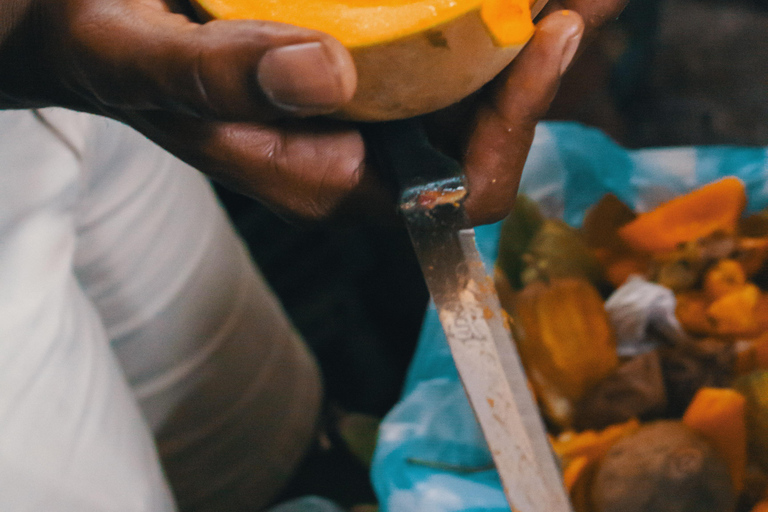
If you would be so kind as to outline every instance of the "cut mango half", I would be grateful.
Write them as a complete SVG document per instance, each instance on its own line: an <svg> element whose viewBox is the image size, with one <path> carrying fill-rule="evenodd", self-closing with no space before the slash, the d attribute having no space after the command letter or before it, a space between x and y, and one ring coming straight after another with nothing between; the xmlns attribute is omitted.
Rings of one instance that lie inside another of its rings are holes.
<svg viewBox="0 0 768 512"><path fill-rule="evenodd" d="M199 0L199 4L209 16L221 19L258 19L287 23L328 33L350 48L380 44L436 27L470 12L480 10L482 18L491 34L503 45L520 44L526 42L533 32L530 0L302 0Z"/></svg>
<svg viewBox="0 0 768 512"><path fill-rule="evenodd" d="M368 121L388 120L409 117L443 108L471 94L498 74L516 55L533 34L532 14L541 9L547 0L515 0L197 0L198 11L206 18L227 19L254 19L286 23L328 33L349 48L359 73L357 92L351 103L337 113L337 117Z"/></svg>

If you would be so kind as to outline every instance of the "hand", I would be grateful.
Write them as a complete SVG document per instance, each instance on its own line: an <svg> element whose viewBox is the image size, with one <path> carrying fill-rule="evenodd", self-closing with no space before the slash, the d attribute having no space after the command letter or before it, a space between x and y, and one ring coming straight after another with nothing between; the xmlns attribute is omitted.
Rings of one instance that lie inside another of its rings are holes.
<svg viewBox="0 0 768 512"><path fill-rule="evenodd" d="M184 13L188 4L173 0L0 0L0 108L31 108L55 105L105 115L129 124L188 163L241 192L257 197L280 212L306 217L320 217L335 209L345 197L370 185L364 169L364 145L358 132L348 125L308 117L331 112L353 97L357 75L350 55L338 41L322 33L283 24L254 21L215 21L199 25Z"/></svg>
<svg viewBox="0 0 768 512"><path fill-rule="evenodd" d="M461 160L467 177L469 194L465 206L471 221L475 225L493 222L503 219L513 207L521 175L538 121L545 115L557 91L561 77L574 57L597 28L620 13L627 0L550 0L541 14L534 37L507 69L479 94L428 118L428 127L437 146L445 149ZM463 126L464 130L455 130L455 126Z"/></svg>
<svg viewBox="0 0 768 512"><path fill-rule="evenodd" d="M256 21L216 21L198 25L185 14L185 4L170 0L0 0L0 108L25 108L55 105L106 115L129 124L209 176L241 192L261 200L279 212L311 218L325 217L350 199L363 198L366 206L379 202L387 193L366 163L364 142L353 126L312 116L331 112L353 97L356 81L355 67L347 51L335 40L322 33L281 24ZM475 224L501 219L511 206L536 122L543 115L556 90L565 57L573 54L583 28L580 15L555 13L541 21L535 37L513 64L481 96L464 118L470 130L457 130L467 142L463 160L469 178L470 196L467 207ZM584 14L589 30L614 12L621 0L561 0L548 8L567 7Z"/></svg>

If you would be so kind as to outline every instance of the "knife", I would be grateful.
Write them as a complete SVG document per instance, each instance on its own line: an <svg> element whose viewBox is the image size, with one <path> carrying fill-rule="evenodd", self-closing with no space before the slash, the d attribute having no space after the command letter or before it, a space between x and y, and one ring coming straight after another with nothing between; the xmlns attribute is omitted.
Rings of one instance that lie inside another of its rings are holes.
<svg viewBox="0 0 768 512"><path fill-rule="evenodd" d="M512 509L521 512L573 512L543 423L530 389L514 342L491 278L486 271L475 243L474 229L469 228L463 204L467 194L464 175L459 163L431 147L418 119L366 124L361 129L378 168L396 175L400 190L399 208L405 222L429 291L435 305L463 386L482 431L498 472L505 495Z"/></svg>

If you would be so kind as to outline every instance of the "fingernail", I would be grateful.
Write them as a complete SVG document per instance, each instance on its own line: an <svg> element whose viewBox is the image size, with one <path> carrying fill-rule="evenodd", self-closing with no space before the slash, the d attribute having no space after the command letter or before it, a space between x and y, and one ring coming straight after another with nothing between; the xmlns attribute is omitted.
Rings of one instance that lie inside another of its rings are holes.
<svg viewBox="0 0 768 512"><path fill-rule="evenodd" d="M258 64L257 79L264 92L274 104L286 110L297 112L331 111L347 99L346 84L342 78L340 62L332 56L331 51L318 41L275 48L266 52Z"/></svg>
<svg viewBox="0 0 768 512"><path fill-rule="evenodd" d="M565 73L573 59L578 49L583 33L583 24L580 23L574 27L578 30L568 37L564 45L561 59L560 72L561 77ZM567 16L570 15L569 11L563 11L563 15Z"/></svg>

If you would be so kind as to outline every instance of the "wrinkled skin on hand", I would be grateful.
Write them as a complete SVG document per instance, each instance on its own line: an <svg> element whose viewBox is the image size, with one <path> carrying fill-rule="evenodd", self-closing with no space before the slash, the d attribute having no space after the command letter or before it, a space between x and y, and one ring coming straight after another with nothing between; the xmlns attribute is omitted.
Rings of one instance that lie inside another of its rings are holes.
<svg viewBox="0 0 768 512"><path fill-rule="evenodd" d="M0 108L34 108L54 105L105 115L129 124L177 156L231 188L262 201L277 212L302 218L322 218L345 209L392 210L389 189L367 162L365 145L354 125L321 118L352 98L357 76L350 55L340 43L325 34L288 25L257 21L214 21L203 24L194 21L188 4L177 0L0 0ZM544 115L557 89L561 75L583 37L619 12L626 0L551 0L538 24L535 36L515 61L487 87L468 101L435 114L426 124L434 129L436 140L459 142L451 146L465 167L470 193L466 206L473 224L499 221L511 208L537 121Z"/></svg>

